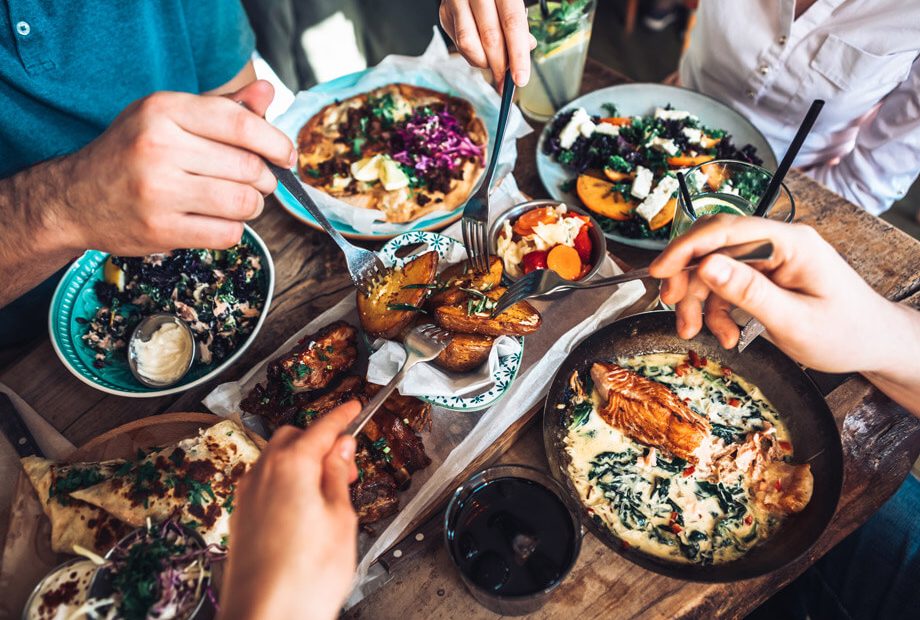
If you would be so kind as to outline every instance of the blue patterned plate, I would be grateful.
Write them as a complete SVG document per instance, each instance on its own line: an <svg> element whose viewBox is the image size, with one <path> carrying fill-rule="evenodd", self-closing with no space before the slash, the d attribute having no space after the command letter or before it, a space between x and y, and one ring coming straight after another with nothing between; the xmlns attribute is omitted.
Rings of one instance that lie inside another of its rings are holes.
<svg viewBox="0 0 920 620"><path fill-rule="evenodd" d="M49 333L54 350L69 371L82 382L106 393L133 398L155 397L181 392L212 379L233 363L253 342L263 323L270 307L274 289L274 267L268 248L260 237L247 225L243 238L262 258L265 303L261 314L251 334L234 352L217 366L196 364L178 384L162 389L147 387L138 382L131 373L125 360L111 364L101 369L93 367L94 353L81 339L87 328L77 320L92 318L101 304L94 291L94 283L103 279L103 266L109 254L97 251L87 251L71 265L56 288L49 311Z"/></svg>
<svg viewBox="0 0 920 620"><path fill-rule="evenodd" d="M465 411L481 410L491 406L500 400L511 386L520 369L522 360L524 341L523 337L517 337L522 349L517 354L507 355L499 358L499 363L493 375L494 384L492 388L480 394L465 397L451 396L418 397L422 400L450 410ZM424 243L428 245L425 251L433 250L437 251L440 259L446 259L457 246L462 246L461 242L450 237L436 233L417 231L402 234L392 239L382 247L379 253L382 260L388 266L401 266L412 257L400 259L395 255L398 248Z"/></svg>

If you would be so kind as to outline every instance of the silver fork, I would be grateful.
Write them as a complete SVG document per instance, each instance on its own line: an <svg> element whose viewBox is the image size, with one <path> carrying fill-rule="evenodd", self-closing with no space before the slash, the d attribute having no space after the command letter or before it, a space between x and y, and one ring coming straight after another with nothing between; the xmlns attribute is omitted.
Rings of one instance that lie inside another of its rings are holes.
<svg viewBox="0 0 920 620"><path fill-rule="evenodd" d="M505 75L500 109L494 144L492 146L488 167L474 194L469 198L464 208L461 225L464 244L470 265L479 272L488 271L490 250L487 232L489 211L489 192L498 159L501 144L506 127L511 104L515 90L515 86L509 69Z"/></svg>
<svg viewBox="0 0 920 620"><path fill-rule="evenodd" d="M446 331L432 324L421 324L409 331L402 342L407 354L406 360L402 367L385 387L380 390L368 403L361 412L346 428L343 433L355 436L363 429L367 422L396 388L411 368L418 363L429 361L437 357L447 346L450 334Z"/></svg>
<svg viewBox="0 0 920 620"><path fill-rule="evenodd" d="M349 242L335 229L303 187L292 171L275 165L270 162L265 161L276 178L313 217L339 247L344 254L349 274L356 288L365 295L370 295L371 288L383 278L387 270L377 254L369 250L355 246Z"/></svg>
<svg viewBox="0 0 920 620"><path fill-rule="evenodd" d="M615 285L634 280L649 277L648 267L608 278L584 282L565 280L549 269L538 270L524 276L510 286L497 302L491 314L496 316L514 304L525 299L568 289L589 289ZM690 261L684 270L694 269L705 258L711 254L723 254L742 262L754 262L772 259L774 247L769 239L724 247Z"/></svg>

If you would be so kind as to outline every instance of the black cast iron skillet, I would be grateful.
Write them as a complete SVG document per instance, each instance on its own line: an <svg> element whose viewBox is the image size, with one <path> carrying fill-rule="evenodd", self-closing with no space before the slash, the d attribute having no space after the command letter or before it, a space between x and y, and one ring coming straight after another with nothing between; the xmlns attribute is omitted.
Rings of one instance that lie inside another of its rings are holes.
<svg viewBox="0 0 920 620"><path fill-rule="evenodd" d="M645 568L674 578L707 582L724 582L757 577L785 566L805 553L821 535L833 516L840 496L843 477L842 447L834 419L821 393L802 368L764 338L758 339L741 354L723 349L714 336L706 330L689 342L678 337L675 330L675 314L667 310L635 315L619 320L587 337L570 353L557 372L550 386L544 410L544 441L552 475L561 482L582 512L582 521L602 542L625 558ZM809 461L814 478L814 493L807 507L800 513L790 516L772 536L740 558L731 562L706 566L671 562L641 552L622 543L618 537L588 514L567 472L569 459L563 445L570 413L556 406L568 402L568 382L573 371L587 371L593 362L658 352L686 353L689 347L706 357L728 365L737 373L759 387L776 408L790 432L794 450L793 462Z"/></svg>

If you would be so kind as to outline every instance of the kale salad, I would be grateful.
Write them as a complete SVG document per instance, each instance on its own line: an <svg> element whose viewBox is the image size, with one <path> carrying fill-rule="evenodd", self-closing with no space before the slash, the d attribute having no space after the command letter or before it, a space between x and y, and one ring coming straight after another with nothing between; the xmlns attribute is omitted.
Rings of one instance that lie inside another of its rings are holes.
<svg viewBox="0 0 920 620"><path fill-rule="evenodd" d="M669 105L656 108L653 113L639 116L621 115L614 103L603 104L604 114L591 114L579 107L563 112L552 121L543 144L543 152L573 175L559 188L566 193L575 191L582 203L595 215L604 231L635 239L668 239L676 207L678 188L675 174L714 160L733 160L759 165L763 162L751 144L738 148L725 130L704 125L697 116ZM718 181L720 186L725 179L708 179L710 186Z"/></svg>
<svg viewBox="0 0 920 620"><path fill-rule="evenodd" d="M75 319L83 326L82 342L93 352L93 365L98 369L127 364L127 343L134 329L143 318L161 312L173 314L189 325L195 337L197 361L205 365L220 363L238 349L255 328L266 302L267 278L263 271L262 256L246 240L227 250L185 249L139 257L108 257L103 268L103 279L94 282L94 291L99 303L94 315Z"/></svg>

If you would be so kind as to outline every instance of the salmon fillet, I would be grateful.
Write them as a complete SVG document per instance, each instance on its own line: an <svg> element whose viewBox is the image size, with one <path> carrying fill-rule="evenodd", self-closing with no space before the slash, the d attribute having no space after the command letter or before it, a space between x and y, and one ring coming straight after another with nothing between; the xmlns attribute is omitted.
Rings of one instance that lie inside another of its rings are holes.
<svg viewBox="0 0 920 620"><path fill-rule="evenodd" d="M693 454L709 433L710 425L706 419L694 412L668 388L661 384L615 364L595 363L591 369L591 376L597 389L605 403L599 410L600 416L608 423L638 442L664 450L689 462L696 463L698 458Z"/></svg>

